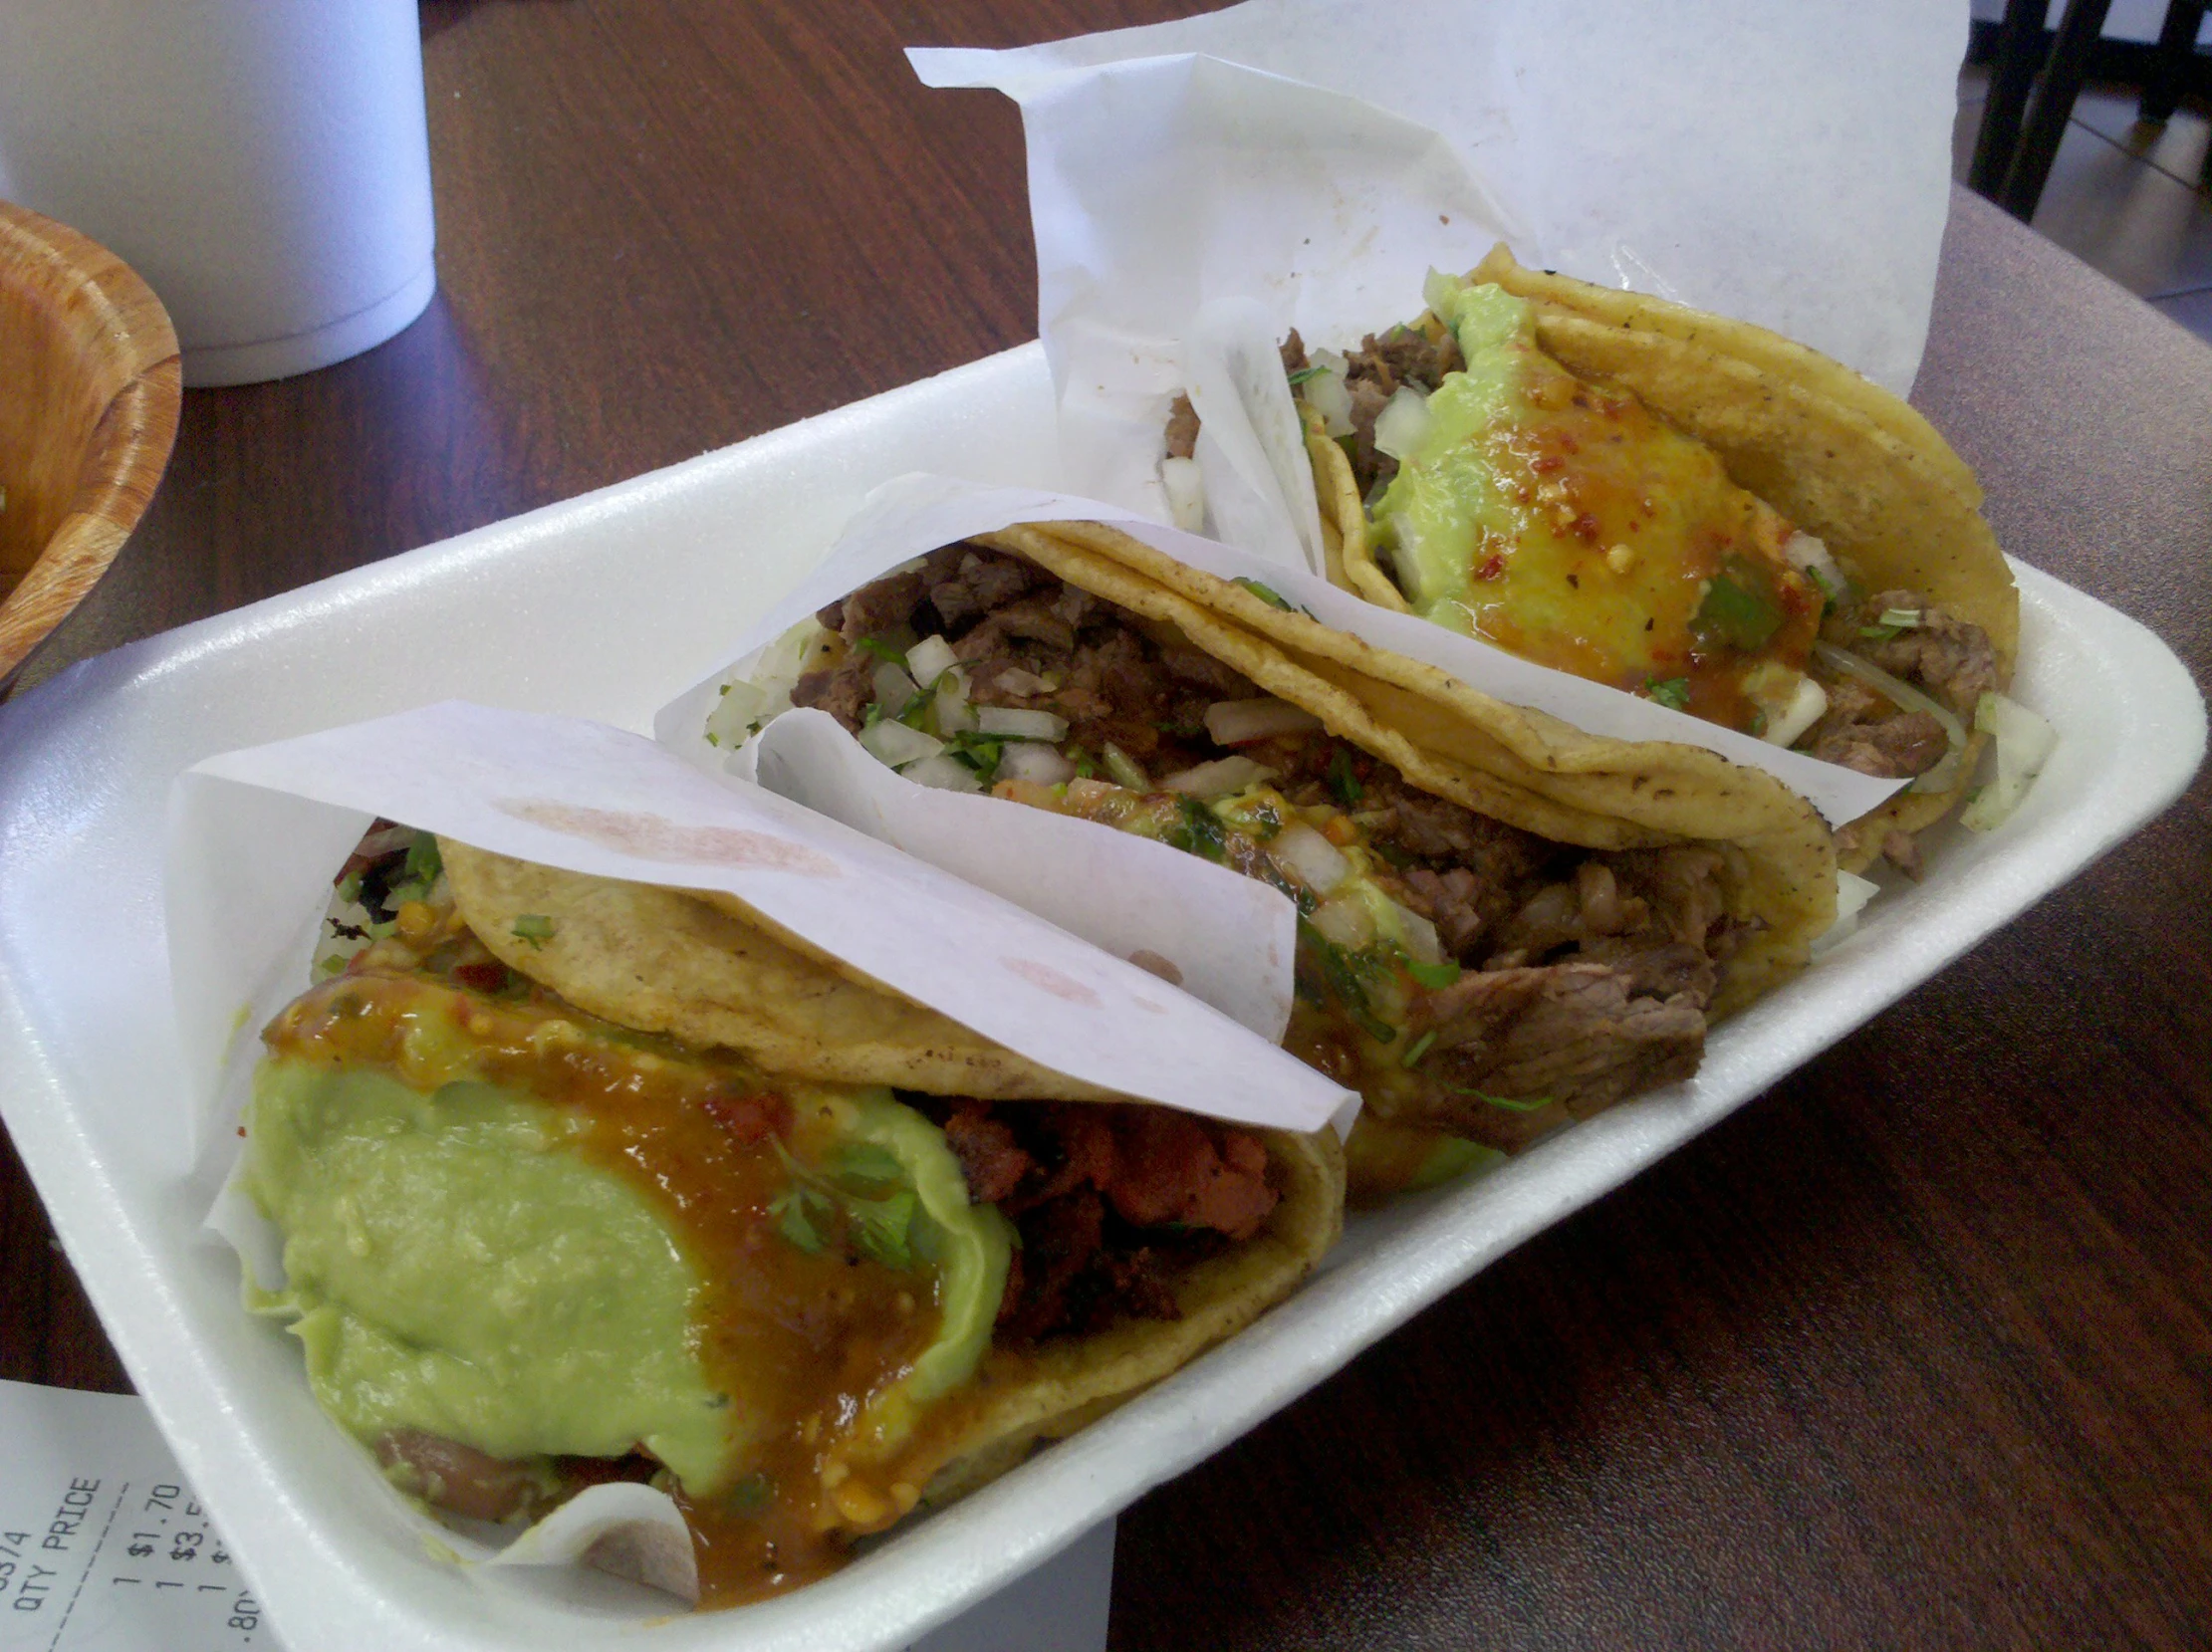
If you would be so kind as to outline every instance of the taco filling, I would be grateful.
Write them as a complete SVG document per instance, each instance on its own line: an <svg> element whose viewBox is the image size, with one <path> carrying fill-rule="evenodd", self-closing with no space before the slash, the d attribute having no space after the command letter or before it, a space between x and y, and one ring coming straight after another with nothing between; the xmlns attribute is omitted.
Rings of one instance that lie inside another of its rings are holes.
<svg viewBox="0 0 2212 1652"><path fill-rule="evenodd" d="M1431 276L1424 316L1347 352L1309 351L1294 332L1283 348L1284 365L1308 425L1337 444L1322 477L1324 514L1356 517L1343 554L1344 581L1367 596L1532 659L1880 779L1910 779L1921 795L1957 789L1982 698L2003 688L2000 654L1983 627L1906 587L1859 572L1731 477L1713 447L1676 428L1625 388L1572 373L1539 345L1536 304L1492 282ZM1200 426L1186 398L1178 398L1166 426L1169 463L1189 459ZM1876 833L1889 857L1916 874L1919 858L1908 833Z"/></svg>
<svg viewBox="0 0 2212 1652"><path fill-rule="evenodd" d="M1001 550L964 543L943 549L822 610L816 628L783 644L791 704L824 709L908 778L1080 816L1213 859L1282 890L1298 906L1297 1000L1285 1044L1305 1062L1361 1090L1377 1123L1427 1129L1391 1174L1399 1185L1433 1171L1434 1130L1492 1149L1514 1149L1557 1125L1697 1069L1714 994L1745 931L1723 889L1729 846L1685 845L1600 852L1562 845L1412 787L1397 770L1174 633ZM710 737L733 745L778 708L775 691L740 683L712 716ZM1446 1158L1460 1166L1481 1155L1460 1147Z"/></svg>
<svg viewBox="0 0 2212 1652"><path fill-rule="evenodd" d="M731 1604L796 1586L840 1564L852 1539L907 1515L971 1441L980 1411L1080 1358L1080 1340L1111 1327L1178 1319L1181 1280L1266 1231L1284 1199L1284 1172L1257 1135L1136 1102L1018 1104L778 1078L731 1052L697 1048L589 1016L495 955L464 921L430 835L379 823L343 874L313 987L270 1025L247 1124L247 1188L285 1238L286 1289L254 1303L292 1322L318 1399L411 1495L468 1519L520 1522L606 1480L649 1481L673 1495L692 1530L705 1605ZM525 913L502 940L546 946L561 919Z"/></svg>

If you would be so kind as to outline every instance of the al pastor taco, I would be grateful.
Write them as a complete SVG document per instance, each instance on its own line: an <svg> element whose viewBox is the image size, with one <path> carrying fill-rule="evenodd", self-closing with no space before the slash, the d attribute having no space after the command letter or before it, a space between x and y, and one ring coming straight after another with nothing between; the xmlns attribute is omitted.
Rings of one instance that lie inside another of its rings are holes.
<svg viewBox="0 0 2212 1652"><path fill-rule="evenodd" d="M1336 1138L1252 1130L1092 1092L968 1034L766 927L737 901L550 870L380 823L343 874L315 984L271 1023L246 1122L244 1186L284 1237L285 1285L256 1305L291 1322L318 1400L410 1494L463 1518L523 1523L607 1481L647 1481L671 1494L690 1528L700 1602L725 1606L801 1584L841 1563L854 1540L992 1478L1227 1337L1293 1289L1340 1232L1344 1173ZM770 1071L764 1051L814 1072Z"/></svg>
<svg viewBox="0 0 2212 1652"><path fill-rule="evenodd" d="M837 601L777 647L710 714L707 734L727 747L788 704L820 708L908 778L1078 816L1207 856L1279 888L1298 908L1297 1000L1286 1042L1295 1055L1361 1092L1367 1105L1352 1139L1354 1191L1372 1196L1505 1149L1697 1068L1709 1025L1793 974L1836 911L1831 837L1814 810L1777 780L1694 747L1598 739L1313 620L1265 586L1224 582L1096 523L1022 527L947 547Z"/></svg>
<svg viewBox="0 0 2212 1652"><path fill-rule="evenodd" d="M1910 779L1911 787L1838 834L1843 865L1858 871L1882 854L1916 873L1915 833L1963 800L1989 729L2003 721L2018 641L2018 596L1968 468L1909 405L1826 357L1750 325L1517 266L1501 246L1464 279L1431 276L1426 313L1345 354L1285 347L1333 549L1331 578L1371 600L1480 637L1510 651L1880 778ZM1169 423L1169 455L1188 451L1188 408Z"/></svg>

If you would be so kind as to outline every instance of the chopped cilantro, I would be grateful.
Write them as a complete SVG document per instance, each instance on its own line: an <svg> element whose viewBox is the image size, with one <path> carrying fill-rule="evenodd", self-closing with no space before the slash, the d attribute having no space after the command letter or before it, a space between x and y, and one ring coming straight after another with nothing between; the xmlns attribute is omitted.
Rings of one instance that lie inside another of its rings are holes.
<svg viewBox="0 0 2212 1652"><path fill-rule="evenodd" d="M862 711L862 730L873 726L882 719L882 708L879 702L870 699Z"/></svg>
<svg viewBox="0 0 2212 1652"><path fill-rule="evenodd" d="M383 900L383 909L394 912L407 901L426 899L442 873L442 861L434 833L417 831L407 850L399 878L388 888Z"/></svg>
<svg viewBox="0 0 2212 1652"><path fill-rule="evenodd" d="M1457 982L1463 972L1461 966L1455 962L1447 960L1436 964L1410 960L1406 967L1413 979L1423 987L1435 990L1446 988Z"/></svg>
<svg viewBox="0 0 2212 1652"><path fill-rule="evenodd" d="M1647 679L1645 686L1646 692L1653 701L1674 710L1687 712L1689 702L1689 686L1686 676L1666 679Z"/></svg>
<svg viewBox="0 0 2212 1652"><path fill-rule="evenodd" d="M883 1198L849 1198L845 1202L853 1245L862 1255L894 1270L909 1270L914 1265L909 1233L918 1202L914 1189L902 1187Z"/></svg>
<svg viewBox="0 0 2212 1652"><path fill-rule="evenodd" d="M771 1203L769 1211L777 1220L778 1231L785 1240L808 1255L818 1254L825 1248L826 1240L817 1223L831 1213L831 1201L821 1193L803 1185L792 1188Z"/></svg>
<svg viewBox="0 0 2212 1652"><path fill-rule="evenodd" d="M1221 823L1205 805L1187 797L1178 799L1178 821L1165 834L1165 840L1173 847L1217 861L1226 859L1226 836Z"/></svg>
<svg viewBox="0 0 2212 1652"><path fill-rule="evenodd" d="M718 748L719 744L719 739L713 732L709 731L705 733L705 738L708 744Z"/></svg>
<svg viewBox="0 0 2212 1652"><path fill-rule="evenodd" d="M1473 1096L1488 1104L1519 1113L1530 1113L1551 1105L1553 1098L1547 1095L1526 1099L1517 1099L1493 1095L1473 1087L1454 1085L1448 1085L1454 1092Z"/></svg>
<svg viewBox="0 0 2212 1652"><path fill-rule="evenodd" d="M872 1143L859 1143L848 1146L838 1157L836 1174L840 1179L868 1184L889 1184L901 1181L904 1175L903 1167L895 1154L886 1148Z"/></svg>
<svg viewBox="0 0 2212 1652"><path fill-rule="evenodd" d="M1231 583L1244 589L1272 606L1284 611L1295 611L1294 604L1267 585L1248 577L1238 577Z"/></svg>
<svg viewBox="0 0 2212 1652"><path fill-rule="evenodd" d="M1409 1069L1416 1065L1435 1042L1436 1032L1432 1029L1421 1036L1400 1058L1400 1065Z"/></svg>
<svg viewBox="0 0 2212 1652"><path fill-rule="evenodd" d="M908 665L905 653L879 637L865 636L859 639L856 645L871 655L904 669Z"/></svg>
<svg viewBox="0 0 2212 1652"><path fill-rule="evenodd" d="M407 879L427 884L435 881L442 871L442 859L434 833L418 832L407 850L404 872Z"/></svg>
<svg viewBox="0 0 2212 1652"><path fill-rule="evenodd" d="M1098 765L1087 749L1080 745L1073 745L1067 749L1066 754L1075 765L1075 779L1086 780L1095 778L1098 772Z"/></svg>
<svg viewBox="0 0 2212 1652"><path fill-rule="evenodd" d="M1316 376L1330 371L1329 367L1318 365L1310 365L1291 371L1286 375L1289 386L1296 387Z"/></svg>
<svg viewBox="0 0 2212 1652"><path fill-rule="evenodd" d="M910 1233L919 1202L915 1191L904 1183L905 1170L893 1152L876 1144L852 1143L839 1154L833 1176L820 1175L797 1162L778 1140L774 1148L793 1177L793 1185L768 1207L781 1236L805 1253L818 1255L830 1243L826 1227L842 1212L847 1240L855 1252L894 1269L907 1270L915 1265Z"/></svg>
<svg viewBox="0 0 2212 1652"><path fill-rule="evenodd" d="M1728 557L1723 572L1712 577L1691 626L1693 634L1709 646L1720 642L1746 653L1762 648L1784 623L1785 615L1768 590L1769 577L1743 556Z"/></svg>
<svg viewBox="0 0 2212 1652"><path fill-rule="evenodd" d="M1334 750L1327 778L1327 785L1332 794L1343 807L1349 809L1357 805L1363 797L1364 788L1356 773L1349 748L1339 744Z"/></svg>
<svg viewBox="0 0 2212 1652"><path fill-rule="evenodd" d="M981 734L975 731L957 731L947 741L948 754L971 769L986 786L994 780L1004 750L1005 736Z"/></svg>
<svg viewBox="0 0 2212 1652"><path fill-rule="evenodd" d="M1330 940L1302 915L1297 928L1301 957L1311 961L1320 974L1320 985L1343 1006L1349 1018L1379 1043L1390 1044L1397 1038L1396 1031L1374 1014L1366 989L1367 980L1380 974L1375 960L1363 953L1353 953Z"/></svg>
<svg viewBox="0 0 2212 1652"><path fill-rule="evenodd" d="M723 1506L727 1511L742 1516L755 1515L765 1511L774 1500L774 1484L768 1475L757 1473L745 1477L734 1483L723 1499Z"/></svg>
<svg viewBox="0 0 2212 1652"><path fill-rule="evenodd" d="M516 939L527 943L535 950L542 949L543 944L554 936L555 926L550 916L539 914L524 914L517 917L512 926L512 933Z"/></svg>

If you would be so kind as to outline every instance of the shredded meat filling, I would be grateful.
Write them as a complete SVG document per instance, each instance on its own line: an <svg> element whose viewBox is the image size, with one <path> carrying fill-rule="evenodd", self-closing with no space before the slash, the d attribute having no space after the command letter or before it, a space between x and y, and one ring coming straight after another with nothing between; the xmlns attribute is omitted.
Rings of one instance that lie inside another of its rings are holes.
<svg viewBox="0 0 2212 1652"><path fill-rule="evenodd" d="M1380 863L1370 875L1388 897L1435 927L1440 947L1468 974L1448 988L1414 990L1407 1025L1386 1045L1356 1015L1323 1009L1319 1031L1294 1024L1292 1046L1309 1062L1363 1088L1378 1113L1450 1125L1497 1145L1516 1145L1546 1127L1695 1069L1702 1048L1704 1013L1739 934L1727 911L1724 851L1700 846L1598 854L1557 844L1414 788L1389 764L1315 729L1243 743L1235 749L1275 772L1274 786L1295 806L1327 805L1349 817ZM1209 705L1258 696L1258 688L1218 660L1014 557L966 544L933 552L920 571L850 597L837 614L845 635L944 636L968 670L973 703L1048 710L1069 721L1068 745L1099 755L1109 743L1157 778L1224 756L1205 731ZM802 682L803 696L858 730L873 693L874 655L856 647L836 666ZM1087 1255L1088 1220L1066 1215L1024 1260L1025 1292L1053 1298L1084 1273L1065 1257ZM1091 1136L1065 1134L1057 1156L1041 1159L1101 1195L1102 1232L1149 1219L1126 1185L1067 1169L1102 1150ZM1003 1118L996 1129L959 1122L957 1142L980 1198L1011 1173ZM1216 847L1225 864L1283 886L1262 839L1229 829ZM1309 1005L1342 997L1319 954L1302 943L1299 983ZM1376 358L1421 371L1413 341L1399 340ZM1400 1062L1430 1032L1426 1055ZM1142 1286L1111 1289L1136 1300ZM1363 1081L1380 1064L1386 1083Z"/></svg>
<svg viewBox="0 0 2212 1652"><path fill-rule="evenodd" d="M1117 1317L1176 1318L1180 1313L1168 1280L1176 1267L1258 1234L1279 1201L1263 1143L1245 1131L1164 1108L1115 1103L995 1103L908 1096L907 1100L942 1117L947 1141L962 1165L972 1200L994 1204L1015 1222L1022 1236L999 1315L1000 1339L1025 1342L1096 1329Z"/></svg>

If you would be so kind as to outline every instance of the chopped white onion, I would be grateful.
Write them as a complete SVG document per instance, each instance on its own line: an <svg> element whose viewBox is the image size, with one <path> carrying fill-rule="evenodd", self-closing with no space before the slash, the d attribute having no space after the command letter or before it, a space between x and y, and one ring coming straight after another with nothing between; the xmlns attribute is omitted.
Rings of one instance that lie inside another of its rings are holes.
<svg viewBox="0 0 2212 1652"><path fill-rule="evenodd" d="M1018 666L1008 666L1001 669L993 679L992 685L997 692L1031 696L1052 692L1055 685L1051 679Z"/></svg>
<svg viewBox="0 0 2212 1652"><path fill-rule="evenodd" d="M1833 669L1865 681L1903 710L1926 712L1943 728L1949 747L1943 759L1913 782L1909 790L1916 793L1941 793L1957 785L1967 739L1964 723L1945 706L1909 684L1852 653L1824 641L1814 643L1814 654Z"/></svg>
<svg viewBox="0 0 2212 1652"><path fill-rule="evenodd" d="M1855 929L1859 912L1874 895L1880 892L1880 885L1874 881L1839 868L1836 917L1830 928L1812 942L1814 952L1823 951L1849 936Z"/></svg>
<svg viewBox="0 0 2212 1652"><path fill-rule="evenodd" d="M1204 802L1231 795L1275 776L1276 771L1241 755L1234 755L1192 767L1162 781L1160 788Z"/></svg>
<svg viewBox="0 0 2212 1652"><path fill-rule="evenodd" d="M1103 745L1102 760L1113 782L1132 791L1148 793L1151 789L1151 781L1142 766L1115 744L1109 742Z"/></svg>
<svg viewBox="0 0 2212 1652"><path fill-rule="evenodd" d="M898 768L938 754L943 751L943 742L925 733L894 721L882 720L862 729L858 737L861 747L889 767Z"/></svg>
<svg viewBox="0 0 2212 1652"><path fill-rule="evenodd" d="M1325 900L1310 917L1314 927L1328 940L1349 950L1362 950L1374 940L1375 927L1373 915L1365 902L1355 896Z"/></svg>
<svg viewBox="0 0 2212 1652"><path fill-rule="evenodd" d="M1203 533L1205 521L1205 500L1201 469L1195 458L1165 457L1160 463L1160 477L1165 492L1172 526L1194 534Z"/></svg>
<svg viewBox="0 0 2212 1652"><path fill-rule="evenodd" d="M1801 572L1818 576L1816 582L1830 594L1840 596L1847 588L1847 581L1823 540L1813 535L1800 531L1793 534L1781 547L1784 560Z"/></svg>
<svg viewBox="0 0 2212 1652"><path fill-rule="evenodd" d="M1048 786L1058 785L1073 779L1076 774L1076 765L1048 744L1023 741L1011 744L1004 748L996 770L996 778L1026 781Z"/></svg>
<svg viewBox="0 0 2212 1652"><path fill-rule="evenodd" d="M1466 286L1465 278L1432 268L1427 271L1422 288L1423 302L1440 320L1445 319L1454 299Z"/></svg>
<svg viewBox="0 0 2212 1652"><path fill-rule="evenodd" d="M1800 680L1789 706L1779 715L1772 716L1762 737L1765 741L1787 748L1817 722L1828 708L1828 696L1820 684L1810 676L1803 676Z"/></svg>
<svg viewBox="0 0 2212 1652"><path fill-rule="evenodd" d="M1024 740L1033 740L1056 743L1066 737L1068 726L1066 719L1049 712L1019 708L985 706L976 709L978 728L982 734Z"/></svg>
<svg viewBox="0 0 2212 1652"><path fill-rule="evenodd" d="M1426 392L1412 385L1401 385L1376 417L1373 434L1374 446L1380 451L1402 461L1416 451L1429 428L1430 418Z"/></svg>
<svg viewBox="0 0 2212 1652"><path fill-rule="evenodd" d="M1303 824L1295 824L1268 842L1268 852L1278 866L1319 895L1327 896L1346 878L1351 868L1349 859L1320 832Z"/></svg>
<svg viewBox="0 0 2212 1652"><path fill-rule="evenodd" d="M755 723L765 719L771 703L771 695L767 690L749 682L735 681L725 686L715 706L705 721L705 731L712 743L720 747L731 748L740 745L749 737Z"/></svg>
<svg viewBox="0 0 2212 1652"><path fill-rule="evenodd" d="M1352 399L1347 378L1349 364L1344 356L1332 351L1322 350L1311 353L1310 363L1320 370L1299 385L1299 393L1309 405L1322 415L1328 435L1335 437L1352 433Z"/></svg>
<svg viewBox="0 0 2212 1652"><path fill-rule="evenodd" d="M938 678L934 692L933 712L937 733L948 738L955 734L974 731L977 721L969 701L969 684L964 668L953 667Z"/></svg>
<svg viewBox="0 0 2212 1652"><path fill-rule="evenodd" d="M929 636L917 641L907 652L907 668L916 683L925 689L937 681L945 671L956 663L956 656L950 643L943 636Z"/></svg>
<svg viewBox="0 0 2212 1652"><path fill-rule="evenodd" d="M1320 728L1320 719L1301 708L1269 695L1252 699L1216 702L1207 708L1203 718L1209 737L1218 745L1233 746L1279 735Z"/></svg>
<svg viewBox="0 0 2212 1652"><path fill-rule="evenodd" d="M884 719L896 719L918 693L915 683L903 668L887 660L877 663L872 674L875 701Z"/></svg>
<svg viewBox="0 0 2212 1652"><path fill-rule="evenodd" d="M928 788L967 793L979 793L985 788L972 769L947 754L941 752L912 764L900 771L903 778Z"/></svg>
<svg viewBox="0 0 2212 1652"><path fill-rule="evenodd" d="M1434 964L1444 961L1438 933L1430 920L1392 900L1389 905L1398 927L1400 942L1407 954L1417 962Z"/></svg>
<svg viewBox="0 0 2212 1652"><path fill-rule="evenodd" d="M2044 718L2005 696L1993 692L1982 695L1977 708L1976 726L1991 735L1996 751L1996 776L1969 804L1961 817L1961 824L1977 831L1991 830L2010 817L2052 754L2058 739L2055 729Z"/></svg>

